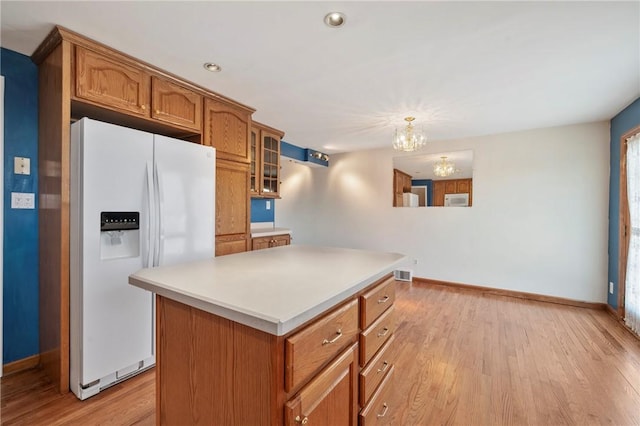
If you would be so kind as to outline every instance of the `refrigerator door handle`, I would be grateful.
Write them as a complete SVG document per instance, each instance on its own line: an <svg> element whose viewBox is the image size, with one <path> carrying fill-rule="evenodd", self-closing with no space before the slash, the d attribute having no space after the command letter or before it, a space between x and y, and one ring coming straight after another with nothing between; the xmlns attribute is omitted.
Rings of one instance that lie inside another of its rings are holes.
<svg viewBox="0 0 640 426"><path fill-rule="evenodd" d="M143 266L148 268L152 266L153 256L152 254L155 250L155 217L154 210L155 200L154 187L153 166L152 162L148 161L146 163L147 203L148 201L147 210L147 249Z"/></svg>
<svg viewBox="0 0 640 426"><path fill-rule="evenodd" d="M155 248L153 266L159 266L162 260L164 252L164 237L165 239L164 230L163 217L164 211L163 207L164 201L164 188L162 172L158 163L156 161L155 169L156 187L156 219L156 246Z"/></svg>

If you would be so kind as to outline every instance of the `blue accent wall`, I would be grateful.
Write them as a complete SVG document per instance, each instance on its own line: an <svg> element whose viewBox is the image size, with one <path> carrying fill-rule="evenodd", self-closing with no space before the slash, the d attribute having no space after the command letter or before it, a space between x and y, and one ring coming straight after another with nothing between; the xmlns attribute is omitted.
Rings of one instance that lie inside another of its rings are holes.
<svg viewBox="0 0 640 426"><path fill-rule="evenodd" d="M426 193L427 198L426 202L426 206L432 206L433 202L432 189L432 182L434 182L430 179L413 179L411 182L413 187L414 186L427 186Z"/></svg>
<svg viewBox="0 0 640 426"><path fill-rule="evenodd" d="M275 199L267 199L251 198L251 222L274 222L275 212ZM267 210L266 206L268 200L271 205L271 209Z"/></svg>
<svg viewBox="0 0 640 426"><path fill-rule="evenodd" d="M608 298L608 304L615 308L618 308L618 299L619 277L618 271L619 257L619 224L620 156L621 151L620 144L622 135L634 128L640 125L640 97L614 117L611 121L610 134L610 179L609 192L610 196L609 201L609 239L608 250L609 254L608 275L608 281L614 283L614 291L611 295L607 290Z"/></svg>
<svg viewBox="0 0 640 426"><path fill-rule="evenodd" d="M281 140L281 155L295 160L302 161L306 161L306 153L305 149L299 147Z"/></svg>
<svg viewBox="0 0 640 426"><path fill-rule="evenodd" d="M0 52L0 72L5 78L4 123L4 267L3 295L3 362L6 363L25 358L39 353L39 291L38 216L37 204L38 200L38 158L38 69L27 56L2 48ZM11 209L11 192L35 193L36 208L32 210ZM31 175L14 175L13 160L17 156L31 158Z"/></svg>

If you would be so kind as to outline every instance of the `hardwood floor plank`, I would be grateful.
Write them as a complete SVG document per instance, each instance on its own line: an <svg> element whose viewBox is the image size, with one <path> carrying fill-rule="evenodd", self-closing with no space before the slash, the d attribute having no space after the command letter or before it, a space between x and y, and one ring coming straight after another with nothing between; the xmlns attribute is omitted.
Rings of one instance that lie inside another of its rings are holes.
<svg viewBox="0 0 640 426"><path fill-rule="evenodd" d="M605 311L533 301L429 284L400 284L397 288L396 374L393 398L390 402L389 425L640 425L640 342ZM0 417L3 425L155 425L155 372L151 370L104 391L85 401L79 401L70 393L61 396L41 371L31 370L1 378Z"/></svg>

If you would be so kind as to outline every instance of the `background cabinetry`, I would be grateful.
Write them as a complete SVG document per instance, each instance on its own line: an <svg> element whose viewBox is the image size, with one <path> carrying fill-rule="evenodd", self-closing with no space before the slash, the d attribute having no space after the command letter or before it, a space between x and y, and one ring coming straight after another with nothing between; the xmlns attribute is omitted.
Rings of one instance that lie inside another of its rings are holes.
<svg viewBox="0 0 640 426"><path fill-rule="evenodd" d="M167 73L162 70L61 27L55 27L31 57L39 68L39 187L49 201L39 203L40 251L40 297L47 302L40 304L40 360L42 366L61 392L67 392L69 387L69 261L70 123L75 118L88 117L198 143L204 142L217 148L216 252L222 254L247 250L249 242L249 164L248 141L252 108ZM207 116L203 117L204 103L208 106Z"/></svg>
<svg viewBox="0 0 640 426"><path fill-rule="evenodd" d="M251 131L250 142L251 168L251 195L255 197L264 197L275 198L279 197L280 177L280 142L285 133L254 121Z"/></svg>
<svg viewBox="0 0 640 426"><path fill-rule="evenodd" d="M216 256L248 251L250 219L249 186L249 164L217 159L216 164L216 222L215 226L216 242Z"/></svg>
<svg viewBox="0 0 640 426"><path fill-rule="evenodd" d="M467 178L465 179L459 179L441 180L433 181L433 206L444 206L444 198L445 194L454 194L469 193L469 206L472 206L472 178Z"/></svg>
<svg viewBox="0 0 640 426"><path fill-rule="evenodd" d="M393 180L394 192L393 207L403 207L403 193L411 192L411 176L397 169L394 169L394 176Z"/></svg>
<svg viewBox="0 0 640 426"><path fill-rule="evenodd" d="M252 250L257 250L275 247L289 245L291 240L290 234L283 234L279 235L260 237L252 238Z"/></svg>

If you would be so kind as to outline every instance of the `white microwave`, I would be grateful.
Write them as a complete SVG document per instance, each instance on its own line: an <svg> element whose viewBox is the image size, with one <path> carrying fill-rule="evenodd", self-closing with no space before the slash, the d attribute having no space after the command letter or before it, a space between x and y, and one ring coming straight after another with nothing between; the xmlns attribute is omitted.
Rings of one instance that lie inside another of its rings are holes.
<svg viewBox="0 0 640 426"><path fill-rule="evenodd" d="M458 194L444 194L444 206L459 207L469 207L469 193L460 193Z"/></svg>

